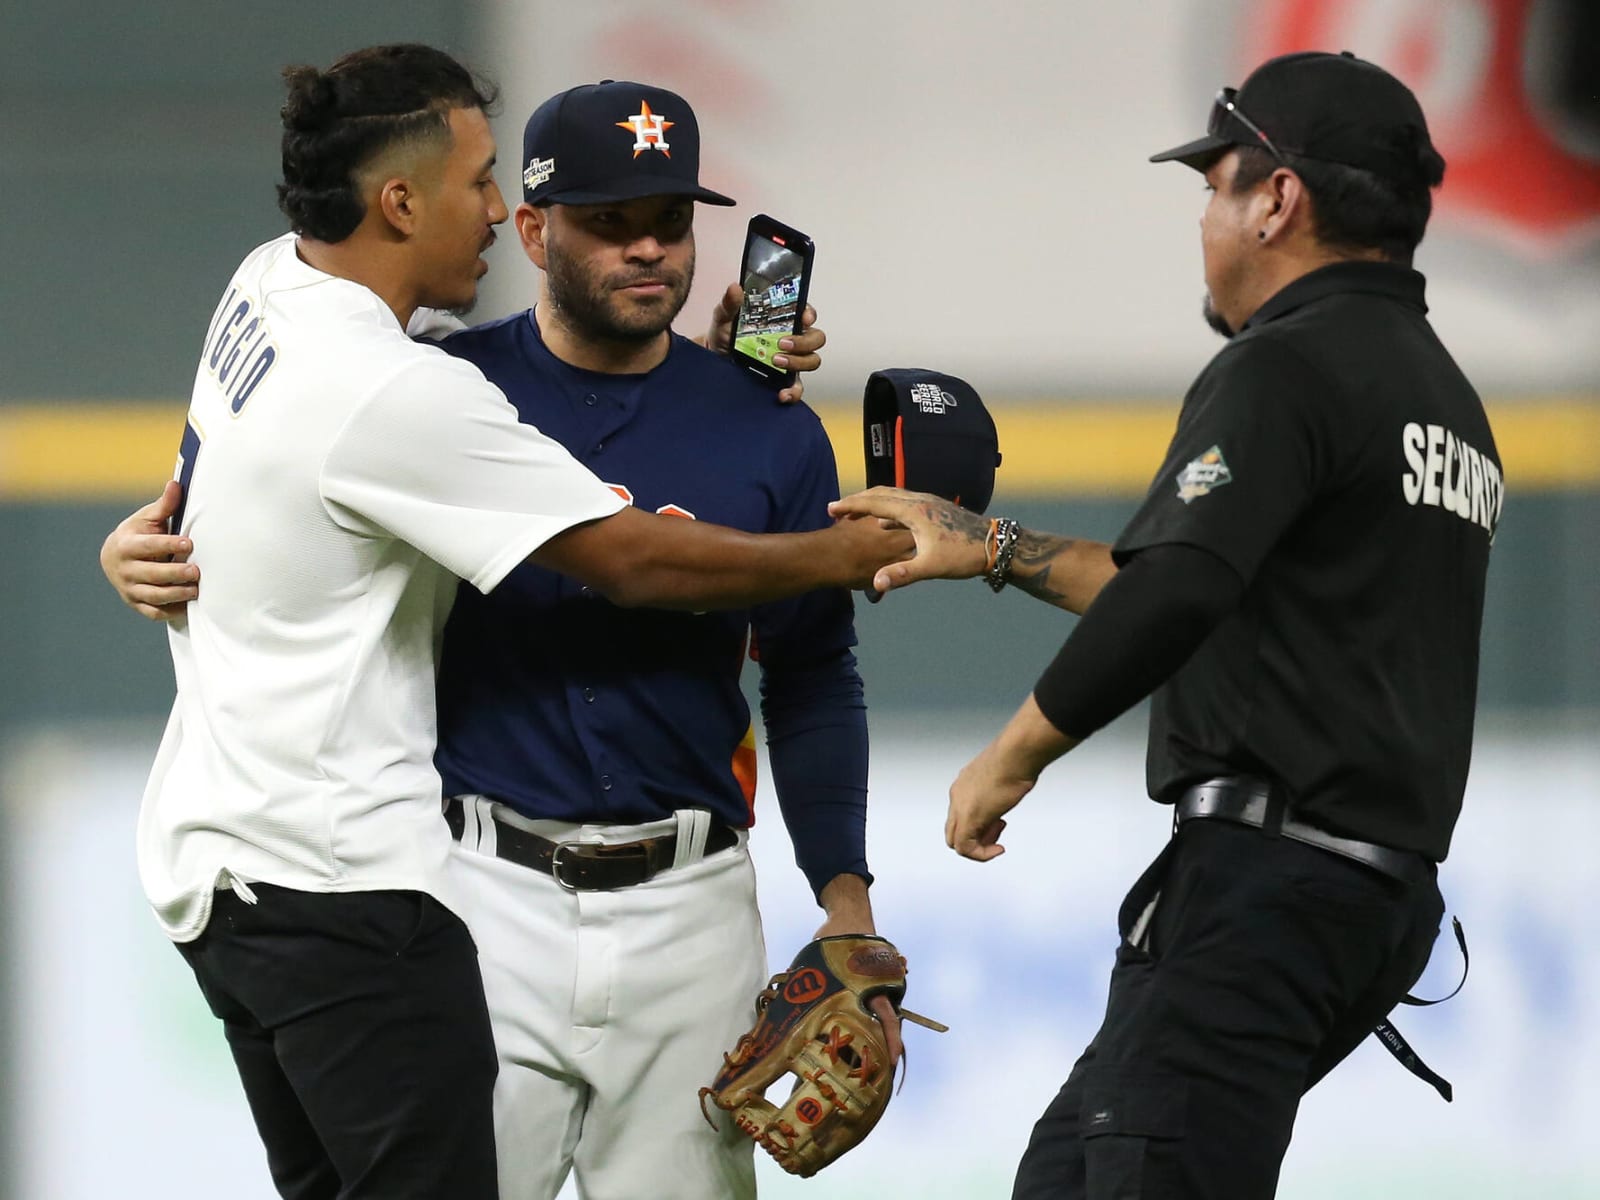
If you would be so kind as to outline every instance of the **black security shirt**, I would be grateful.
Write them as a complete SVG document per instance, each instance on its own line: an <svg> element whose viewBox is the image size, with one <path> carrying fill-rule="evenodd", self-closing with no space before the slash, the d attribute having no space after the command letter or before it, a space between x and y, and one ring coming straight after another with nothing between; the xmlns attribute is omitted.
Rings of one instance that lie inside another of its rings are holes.
<svg viewBox="0 0 1600 1200"><path fill-rule="evenodd" d="M1151 796L1170 803L1187 783L1234 772L1266 775L1284 785L1301 815L1332 830L1443 859L1460 806L1470 758L1485 574L1504 493L1498 455L1480 399L1426 322L1423 277L1393 263L1345 262L1313 271L1272 297L1202 372L1186 397L1168 454L1144 503L1113 549L1120 565L1147 547L1173 543L1203 548L1228 562L1246 583L1241 604L1154 695L1147 769Z"/></svg>

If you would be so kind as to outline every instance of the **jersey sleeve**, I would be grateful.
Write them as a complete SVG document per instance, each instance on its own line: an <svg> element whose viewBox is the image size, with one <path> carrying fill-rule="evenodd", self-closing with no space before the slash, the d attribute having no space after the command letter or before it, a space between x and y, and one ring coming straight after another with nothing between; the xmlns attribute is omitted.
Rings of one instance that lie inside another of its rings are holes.
<svg viewBox="0 0 1600 1200"><path fill-rule="evenodd" d="M868 762L868 735L862 685L853 653L844 650L803 670L764 671L762 679L762 707L774 788L796 861L818 899L827 883L841 874L856 874L871 883L865 848Z"/></svg>
<svg viewBox="0 0 1600 1200"><path fill-rule="evenodd" d="M1207 368L1186 398L1172 442L1145 499L1113 548L1114 559L1123 566L1140 550L1162 544L1183 544L1206 550L1228 563L1248 583L1273 545L1315 495L1327 473L1326 448L1332 443L1320 427L1330 412L1324 380L1293 351L1268 339L1256 338L1227 347Z"/></svg>
<svg viewBox="0 0 1600 1200"><path fill-rule="evenodd" d="M1088 608L1032 692L1043 715L1057 729L1080 741L1116 719L1177 672L1209 635L1236 608L1243 593L1243 580L1220 558L1192 546L1169 543L1149 548L1113 576Z"/></svg>
<svg viewBox="0 0 1600 1200"><path fill-rule="evenodd" d="M624 502L553 440L520 421L506 397L470 365L435 351L412 363L353 414L331 446L321 472L322 497L337 523L356 532L390 536L408 543L482 591L492 590L511 569L546 541L571 526L616 513Z"/></svg>
<svg viewBox="0 0 1600 1200"><path fill-rule="evenodd" d="M865 845L868 739L862 684L851 649L856 643L851 595L844 589L827 589L752 609L752 626L761 669L761 704L775 791L799 866L817 897L828 882L840 874L856 874L870 882ZM772 532L803 532L830 524L825 507L839 493L833 450L820 423L807 411L806 433L798 446L787 442L781 451L792 467L778 486Z"/></svg>
<svg viewBox="0 0 1600 1200"><path fill-rule="evenodd" d="M770 670L792 660L802 664L830 657L856 644L853 603L847 589L826 589L753 608L752 623L761 663ZM812 532L832 524L826 506L839 497L838 473L832 447L819 420L807 409L793 415L805 424L803 436L784 441L775 453L773 517L766 533Z"/></svg>

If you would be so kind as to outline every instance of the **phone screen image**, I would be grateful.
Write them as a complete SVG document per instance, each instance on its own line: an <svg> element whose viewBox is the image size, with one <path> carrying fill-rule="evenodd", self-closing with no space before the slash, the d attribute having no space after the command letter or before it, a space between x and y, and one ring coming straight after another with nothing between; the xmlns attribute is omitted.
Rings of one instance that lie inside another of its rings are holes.
<svg viewBox="0 0 1600 1200"><path fill-rule="evenodd" d="M751 223L741 275L744 298L734 329L734 355L745 357L774 377L787 374L771 364L774 356L780 354L779 340L794 333L805 297L809 242L803 235L782 233Z"/></svg>

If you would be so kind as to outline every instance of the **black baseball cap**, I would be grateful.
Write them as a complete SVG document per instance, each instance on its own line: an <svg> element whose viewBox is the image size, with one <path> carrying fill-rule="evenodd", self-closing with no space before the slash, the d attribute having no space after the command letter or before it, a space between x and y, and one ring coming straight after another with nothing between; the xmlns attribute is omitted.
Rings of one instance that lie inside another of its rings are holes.
<svg viewBox="0 0 1600 1200"><path fill-rule="evenodd" d="M991 500L1001 459L995 422L972 385L962 379L927 369L893 368L874 372L868 379L863 398L863 428L867 486L894 486L938 495L974 512L983 513Z"/></svg>
<svg viewBox="0 0 1600 1200"><path fill-rule="evenodd" d="M1428 180L1421 160L1435 157L1422 110L1413 92L1386 70L1347 52L1299 52L1276 57L1260 65L1237 90L1225 87L1215 98L1206 136L1152 156L1150 162L1177 161L1203 172L1226 150L1235 145L1257 145L1281 159L1284 153L1360 168L1397 181Z"/></svg>
<svg viewBox="0 0 1600 1200"><path fill-rule="evenodd" d="M552 97L537 108L526 123L523 141L523 196L534 205L607 203L657 195L682 195L714 205L732 206L735 200L698 185L700 148L698 125L692 109L679 95L661 88L635 82L604 80L597 84L578 86Z"/></svg>

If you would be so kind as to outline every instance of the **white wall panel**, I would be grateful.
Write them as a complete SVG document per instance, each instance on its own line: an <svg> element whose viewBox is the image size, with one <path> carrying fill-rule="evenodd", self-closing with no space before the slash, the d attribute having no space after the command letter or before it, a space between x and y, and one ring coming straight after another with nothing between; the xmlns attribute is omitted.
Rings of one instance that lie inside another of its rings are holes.
<svg viewBox="0 0 1600 1200"><path fill-rule="evenodd" d="M584 4L507 0L487 6L484 59L505 87L506 107L497 124L505 182L518 179L522 120L544 96L601 77L648 80L678 89L697 109L706 142L702 178L741 201L737 210L700 209L700 285L680 326L697 333L719 288L732 279L745 219L764 210L812 234L818 245L814 297L832 338L818 392L850 397L877 367L926 364L969 378L984 394L1092 395L1108 391L1176 394L1218 346L1197 316L1203 291L1197 223L1205 199L1199 178L1179 165L1150 166L1145 156L1201 133L1212 94L1247 70L1250 38L1274 0L1045 0L981 5L948 0L821 0L800 6L755 0L596 0ZM1600 226L1558 242L1529 242L1507 225L1442 217L1420 255L1438 328L1481 388L1513 392L1592 388L1600 382ZM1344 44L1380 60L1412 55L1418 36L1439 48L1416 81L1442 129L1461 138L1460 95L1480 80L1486 3L1411 4L1398 16L1376 0L1352 0L1332 26ZM497 249L482 311L495 315L531 304L537 275L510 236Z"/></svg>
<svg viewBox="0 0 1600 1200"><path fill-rule="evenodd" d="M958 1200L1003 1195L1032 1123L1099 1022L1120 897L1166 836L1167 813L1141 798L1142 747L1129 731L1113 730L1056 766L1010 822L1007 855L984 866L956 858L941 844L947 782L1000 722L999 716L880 720L875 738L870 842L879 926L910 958L911 1005L951 1024L948 1036L910 1029L910 1078L871 1139L828 1177L827 1195L844 1199L912 1196ZM1590 1132L1600 1121L1600 1029L1600 922L1592 902L1593 847L1600 843L1600 751L1589 736L1542 737L1492 730L1481 738L1463 820L1441 879L1451 911L1464 920L1474 959L1469 985L1449 1004L1396 1017L1418 1052L1456 1085L1456 1103L1447 1106L1370 1041L1305 1101L1281 1194L1303 1198L1411 1196L1487 1200L1522 1194L1561 1200L1600 1193L1600 1164ZM0 783L11 833L6 866L24 903L7 914L16 955L6 968L23 1037L14 1094L23 1175L17 1195L52 1200L178 1200L225 1194L236 1200L269 1200L272 1191L222 1036L182 963L145 909L134 874L133 816L156 733L125 737L65 727L15 745ZM754 840L772 965L782 967L818 921L769 792L763 790ZM1460 962L1443 939L1419 991L1436 996L1453 986ZM817 1194L764 1165L766 1200Z"/></svg>

